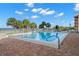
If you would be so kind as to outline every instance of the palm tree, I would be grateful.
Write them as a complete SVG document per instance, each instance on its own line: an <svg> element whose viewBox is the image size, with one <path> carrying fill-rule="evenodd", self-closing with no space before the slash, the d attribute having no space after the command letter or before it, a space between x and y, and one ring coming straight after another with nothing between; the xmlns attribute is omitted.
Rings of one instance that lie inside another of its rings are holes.
<svg viewBox="0 0 79 59"><path fill-rule="evenodd" d="M7 25L10 26L15 27L16 29L17 24L17 20L14 18L8 18Z"/></svg>
<svg viewBox="0 0 79 59"><path fill-rule="evenodd" d="M27 19L24 19L23 22L24 29L25 27L27 29L29 27L30 23L31 22Z"/></svg>
<svg viewBox="0 0 79 59"><path fill-rule="evenodd" d="M33 29L37 27L38 26L34 23L30 23L30 27Z"/></svg>
<svg viewBox="0 0 79 59"><path fill-rule="evenodd" d="M21 21L17 20L17 28L21 29L22 27L23 29L23 23Z"/></svg>

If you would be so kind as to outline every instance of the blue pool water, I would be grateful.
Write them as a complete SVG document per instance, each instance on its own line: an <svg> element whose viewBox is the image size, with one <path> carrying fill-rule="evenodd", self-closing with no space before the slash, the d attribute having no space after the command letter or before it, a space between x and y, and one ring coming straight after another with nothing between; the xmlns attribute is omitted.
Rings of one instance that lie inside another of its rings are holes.
<svg viewBox="0 0 79 59"><path fill-rule="evenodd" d="M54 44L57 48L58 40L59 39L60 39L60 43L61 43L68 33L62 32L33 32L31 33L22 35L18 35L17 38L18 38L25 41L30 41L36 43L34 42L39 43L41 43L41 41L44 45L53 46ZM46 44L44 44L44 43L45 43Z"/></svg>

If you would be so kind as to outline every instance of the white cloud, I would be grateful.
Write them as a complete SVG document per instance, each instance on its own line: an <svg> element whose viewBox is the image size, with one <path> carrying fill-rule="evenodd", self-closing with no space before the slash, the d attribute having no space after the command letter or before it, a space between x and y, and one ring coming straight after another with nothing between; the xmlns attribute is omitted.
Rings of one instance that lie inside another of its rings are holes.
<svg viewBox="0 0 79 59"><path fill-rule="evenodd" d="M24 11L29 11L29 9L24 9Z"/></svg>
<svg viewBox="0 0 79 59"><path fill-rule="evenodd" d="M39 17L35 15L30 18L35 19Z"/></svg>
<svg viewBox="0 0 79 59"><path fill-rule="evenodd" d="M51 15L55 13L56 12L52 10L46 11L47 10L42 10L40 13L40 14L45 15Z"/></svg>
<svg viewBox="0 0 79 59"><path fill-rule="evenodd" d="M16 10L15 13L21 15L24 13L21 11Z"/></svg>
<svg viewBox="0 0 79 59"><path fill-rule="evenodd" d="M52 10L49 11L45 14L54 14L56 12Z"/></svg>
<svg viewBox="0 0 79 59"><path fill-rule="evenodd" d="M79 4L78 2L75 6L74 10L77 11L79 11Z"/></svg>
<svg viewBox="0 0 79 59"><path fill-rule="evenodd" d="M38 8L38 11L40 11L44 8Z"/></svg>
<svg viewBox="0 0 79 59"><path fill-rule="evenodd" d="M33 14L34 13L37 13L38 11L38 9L32 9Z"/></svg>
<svg viewBox="0 0 79 59"><path fill-rule="evenodd" d="M46 9L42 9L40 12L40 14L45 15L45 14L47 10Z"/></svg>
<svg viewBox="0 0 79 59"><path fill-rule="evenodd" d="M62 12L56 15L55 16L55 17L59 17L64 15L64 12Z"/></svg>
<svg viewBox="0 0 79 59"><path fill-rule="evenodd" d="M62 12L57 15L59 16L63 16L65 14Z"/></svg>
<svg viewBox="0 0 79 59"><path fill-rule="evenodd" d="M36 13L42 10L42 8L37 8L39 9L33 8L32 11L34 13Z"/></svg>
<svg viewBox="0 0 79 59"><path fill-rule="evenodd" d="M36 9L32 9L32 12L35 13L41 14L44 15L50 15L55 13L55 11L53 10L49 10L49 8L44 9L42 8L38 8Z"/></svg>
<svg viewBox="0 0 79 59"><path fill-rule="evenodd" d="M29 7L34 7L34 4L33 3L32 3L25 4Z"/></svg>

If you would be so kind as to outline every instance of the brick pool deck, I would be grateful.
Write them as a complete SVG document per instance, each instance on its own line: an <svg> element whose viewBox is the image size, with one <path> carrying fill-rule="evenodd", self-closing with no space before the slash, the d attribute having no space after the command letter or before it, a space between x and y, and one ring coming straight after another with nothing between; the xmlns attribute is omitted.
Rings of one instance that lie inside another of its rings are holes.
<svg viewBox="0 0 79 59"><path fill-rule="evenodd" d="M64 40L61 44L61 48L59 49L57 49L46 46L33 43L20 40L19 40L12 38L8 37L10 38L5 38L0 40L0 55L3 56L74 56L72 55L77 56L79 56L79 33L70 33Z"/></svg>

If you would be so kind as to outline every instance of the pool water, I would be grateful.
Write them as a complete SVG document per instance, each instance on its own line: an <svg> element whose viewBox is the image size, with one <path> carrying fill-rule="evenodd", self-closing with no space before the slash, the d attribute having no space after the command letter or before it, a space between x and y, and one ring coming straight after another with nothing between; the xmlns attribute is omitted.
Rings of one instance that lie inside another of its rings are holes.
<svg viewBox="0 0 79 59"><path fill-rule="evenodd" d="M64 32L31 32L33 33L23 34L25 35L21 35L15 36L18 38L22 40L31 42L39 44L42 44L47 46L56 47L57 49L58 45L58 39L60 39L60 44L62 42L68 33Z"/></svg>

